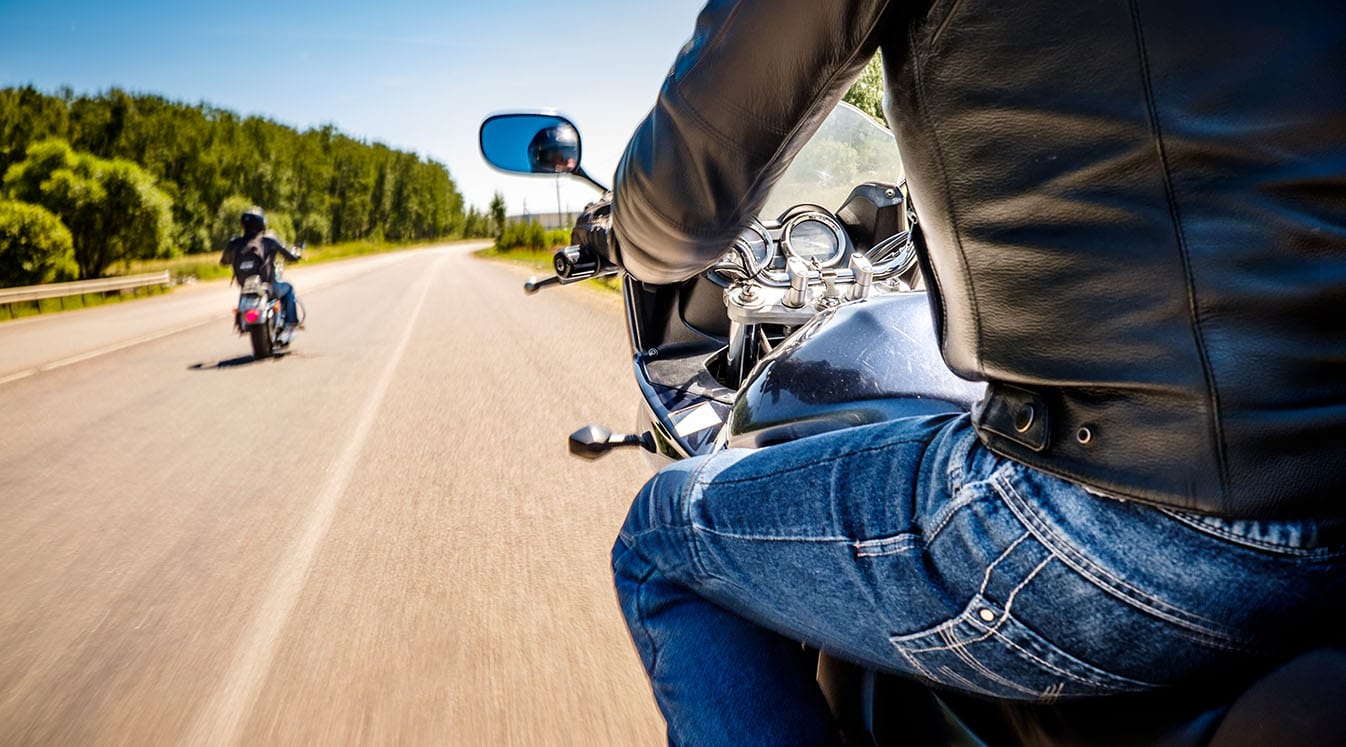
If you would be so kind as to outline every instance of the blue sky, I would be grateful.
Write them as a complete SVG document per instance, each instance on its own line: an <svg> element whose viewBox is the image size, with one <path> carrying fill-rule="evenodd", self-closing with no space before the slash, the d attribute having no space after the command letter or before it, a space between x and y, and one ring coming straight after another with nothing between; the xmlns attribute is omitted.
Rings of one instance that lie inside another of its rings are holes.
<svg viewBox="0 0 1346 747"><path fill-rule="evenodd" d="M47 93L67 85L77 93L94 93L115 87L264 116L302 129L328 123L353 136L420 153L446 164L468 203L484 208L496 189L505 194L511 212L555 210L556 184L549 178L512 177L492 170L481 161L476 144L477 128L484 115L499 110L552 107L572 116L583 135L586 170L606 182L633 127L648 110L675 54L691 33L701 0L664 0L660 2L500 0L418 2L411 0L245 3L151 0L0 0L0 86L31 84ZM563 182L562 207L574 211L595 194L590 188Z"/></svg>

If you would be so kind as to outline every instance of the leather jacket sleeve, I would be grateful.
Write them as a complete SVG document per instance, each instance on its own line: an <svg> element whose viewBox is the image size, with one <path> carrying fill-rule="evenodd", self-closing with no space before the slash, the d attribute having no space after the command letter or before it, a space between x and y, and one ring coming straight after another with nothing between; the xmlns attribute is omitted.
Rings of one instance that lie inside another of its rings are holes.
<svg viewBox="0 0 1346 747"><path fill-rule="evenodd" d="M265 239L266 255L269 262L273 259L275 254L279 253L286 257L287 261L299 261L300 255L295 253L274 235L269 232Z"/></svg>
<svg viewBox="0 0 1346 747"><path fill-rule="evenodd" d="M886 0L811 0L795 3L774 3L761 0L710 0L700 13L693 35L679 54L649 115L639 124L619 164L615 179L613 220L622 266L637 279L655 283L673 283L698 273L722 254L743 225L757 214L775 182L876 51L890 12Z"/></svg>

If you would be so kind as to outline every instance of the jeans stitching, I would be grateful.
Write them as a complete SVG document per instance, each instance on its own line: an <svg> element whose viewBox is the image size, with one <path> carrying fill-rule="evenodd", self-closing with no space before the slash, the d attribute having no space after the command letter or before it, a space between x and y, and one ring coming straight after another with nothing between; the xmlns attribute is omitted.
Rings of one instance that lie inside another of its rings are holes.
<svg viewBox="0 0 1346 747"><path fill-rule="evenodd" d="M856 558L877 557L899 554L909 550L918 549L921 544L919 536L912 534L902 534L897 536L868 540L857 540L852 543Z"/></svg>
<svg viewBox="0 0 1346 747"><path fill-rule="evenodd" d="M985 640L990 636L982 636L966 642L953 641L951 631L945 631L942 635L950 645L947 649L962 662L992 682L999 685L1024 694L1036 695L1036 691L1009 680L992 671L971 655L966 646L971 643Z"/></svg>
<svg viewBox="0 0 1346 747"><path fill-rule="evenodd" d="M1074 672L1061 668L1030 651L1006 636L998 630L991 631L995 637L1027 659L1033 662L1044 669L1064 677L1098 688L1113 690L1119 689L1119 685L1123 683L1143 688L1156 688L1158 685L1125 677L1101 670L1095 670L1100 674L1105 675L1109 680L1097 679L1094 675L1080 672ZM1061 654L1069 655L1066 651Z"/></svg>
<svg viewBox="0 0 1346 747"><path fill-rule="evenodd" d="M939 681L911 654L913 653L899 647L898 652L917 673L932 681Z"/></svg>
<svg viewBox="0 0 1346 747"><path fill-rule="evenodd" d="M1217 525L1196 520L1182 513L1163 507L1157 507L1161 512L1197 531L1213 535L1233 543L1290 557L1327 559L1346 554L1346 548L1317 547L1313 548L1297 547L1257 540Z"/></svg>
<svg viewBox="0 0 1346 747"><path fill-rule="evenodd" d="M840 543L849 546L853 546L855 542L852 538L843 536L783 536L744 534L719 530L695 523L691 528L695 531L722 538L763 542L795 542L820 544L825 543Z"/></svg>
<svg viewBox="0 0 1346 747"><path fill-rule="evenodd" d="M984 574L982 583L979 588L978 592L978 596L984 596L986 589L989 584L992 574L996 567L1002 562L1021 544L1031 536L1029 532L1025 531L1020 537L1008 546L987 568ZM1011 594L1005 608L1007 612L1009 608L1009 602L1022 586L1021 583ZM1024 583L1031 579L1041 568L1041 566L1026 578Z"/></svg>
<svg viewBox="0 0 1346 747"><path fill-rule="evenodd" d="M947 666L941 666L940 671L946 678L965 687L969 691L974 693L981 692L985 692L986 688L978 686L956 672ZM931 680L936 680L932 676Z"/></svg>
<svg viewBox="0 0 1346 747"><path fill-rule="evenodd" d="M1000 616L995 625L988 627L982 635L962 641L949 641L945 632L971 619L966 617L966 611L958 617L950 620L932 630L914 636L918 638L936 633L949 642L949 646L921 648L908 648L912 652L917 653L950 650L983 641L996 633L999 627L1007 620L1015 598L1020 591L1043 569L1052 558L1048 557L1041 563L1020 583L1011 591ZM1014 543L1015 547L1027 537L1027 533ZM1009 553L1008 549L992 566L999 562ZM912 636L894 638L894 644L898 641ZM979 591L978 598L984 598ZM990 570L988 568L987 575L989 579Z"/></svg>
<svg viewBox="0 0 1346 747"><path fill-rule="evenodd" d="M947 472L949 490L952 495L958 493L966 479L967 470L966 465L969 460L973 444L976 440L975 432L969 432L963 436L953 449Z"/></svg>
<svg viewBox="0 0 1346 747"><path fill-rule="evenodd" d="M1200 635L1207 645L1229 651L1244 652L1248 650L1248 644L1238 637L1216 629L1218 624L1170 604L1129 584L1091 561L1057 536L1028 510L1027 502L1004 473L992 476L993 484L1011 510L1050 552L1068 566L1102 590L1144 612Z"/></svg>
<svg viewBox="0 0 1346 747"><path fill-rule="evenodd" d="M921 445L925 443L922 439L903 439L867 447L853 451L848 451L838 454L833 454L821 457L816 460L800 464L789 468L763 475L756 475L739 478L715 480L717 485L729 485L750 483L778 479L782 476L815 468L828 463L835 462L844 457L853 457L904 445Z"/></svg>
<svg viewBox="0 0 1346 747"><path fill-rule="evenodd" d="M954 500L944 506L936 514L938 521L936 525L929 533L927 537L927 543L932 542L957 515L963 509L987 497L984 492L974 491L969 488L960 492L967 497L955 496Z"/></svg>

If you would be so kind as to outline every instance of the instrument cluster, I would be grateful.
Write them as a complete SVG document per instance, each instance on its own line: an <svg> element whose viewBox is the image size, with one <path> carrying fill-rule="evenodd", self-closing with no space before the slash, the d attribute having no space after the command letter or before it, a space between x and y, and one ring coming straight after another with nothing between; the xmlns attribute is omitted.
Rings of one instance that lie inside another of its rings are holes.
<svg viewBox="0 0 1346 747"><path fill-rule="evenodd" d="M817 205L803 204L790 208L776 220L766 222L754 221L742 231L722 258L710 268L710 276L724 284L735 280L756 279L770 282L773 277L779 282L785 282L784 272L788 261L793 257L816 269L844 267L853 249L852 242L838 219L829 211Z"/></svg>

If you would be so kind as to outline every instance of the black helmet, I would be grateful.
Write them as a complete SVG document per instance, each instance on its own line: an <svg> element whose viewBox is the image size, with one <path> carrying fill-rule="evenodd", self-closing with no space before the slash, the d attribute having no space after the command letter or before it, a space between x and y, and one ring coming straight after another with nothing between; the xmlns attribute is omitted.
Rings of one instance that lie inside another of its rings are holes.
<svg viewBox="0 0 1346 747"><path fill-rule="evenodd" d="M259 206L252 206L242 214L241 220L244 231L248 234L252 234L266 230L266 223L263 211Z"/></svg>
<svg viewBox="0 0 1346 747"><path fill-rule="evenodd" d="M568 173L573 171L578 164L579 152L579 137L573 126L563 122L555 126L545 128L537 132L528 147L528 152L532 171L539 173Z"/></svg>

